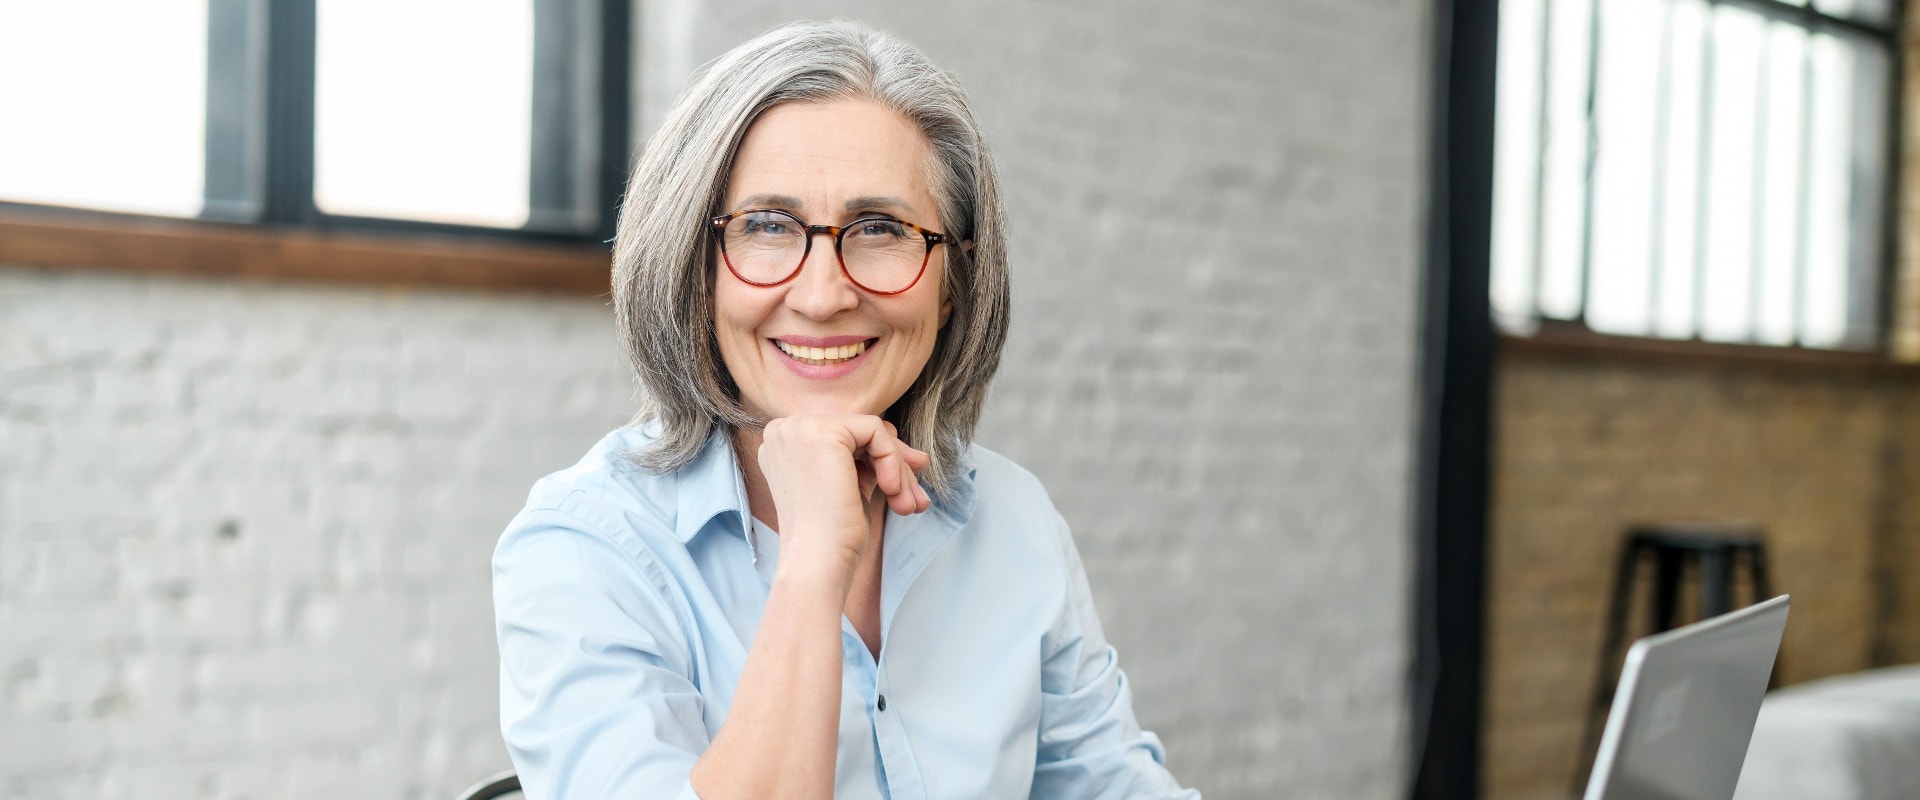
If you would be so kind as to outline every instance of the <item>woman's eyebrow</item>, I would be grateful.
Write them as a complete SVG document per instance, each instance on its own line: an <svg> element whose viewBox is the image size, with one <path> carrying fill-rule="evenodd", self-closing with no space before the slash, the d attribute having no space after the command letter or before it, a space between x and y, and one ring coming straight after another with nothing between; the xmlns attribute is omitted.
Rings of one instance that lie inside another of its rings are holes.
<svg viewBox="0 0 1920 800"><path fill-rule="evenodd" d="M845 204L846 211L857 211L878 208L891 208L911 212L916 210L912 204L898 198L883 196L866 196L848 200Z"/></svg>
<svg viewBox="0 0 1920 800"><path fill-rule="evenodd" d="M798 210L804 208L804 202L797 197L774 194L756 194L745 199L739 203L738 208L777 207Z"/></svg>

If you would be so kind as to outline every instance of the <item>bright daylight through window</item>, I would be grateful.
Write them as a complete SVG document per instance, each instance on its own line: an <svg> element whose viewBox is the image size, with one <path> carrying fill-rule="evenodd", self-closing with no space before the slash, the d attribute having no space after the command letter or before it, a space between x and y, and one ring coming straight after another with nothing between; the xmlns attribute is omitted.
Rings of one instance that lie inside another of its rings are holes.
<svg viewBox="0 0 1920 800"><path fill-rule="evenodd" d="M1504 329L1525 333L1543 320L1576 321L1602 333L1840 349L1871 349L1880 346L1890 252L1887 244L1895 27L1890 0L1738 0L1509 0L1501 4L1498 62L1492 303Z"/></svg>
<svg viewBox="0 0 1920 800"><path fill-rule="evenodd" d="M205 0L95 0L71 2L0 2L0 76L0 106L11 120L34 123L0 125L0 200L191 217L201 211L204 180L204 122L206 113L207 7Z"/></svg>
<svg viewBox="0 0 1920 800"><path fill-rule="evenodd" d="M625 0L65 0L0 3L0 75L0 108L32 125L0 125L0 202L231 221L305 225L490 230L600 240L610 231L613 197L605 175L625 169Z"/></svg>
<svg viewBox="0 0 1920 800"><path fill-rule="evenodd" d="M324 212L360 216L409 218L506 227L522 226L528 219L533 61L533 0L417 0L400 4L386 0L325 0L317 5L314 199Z"/></svg>

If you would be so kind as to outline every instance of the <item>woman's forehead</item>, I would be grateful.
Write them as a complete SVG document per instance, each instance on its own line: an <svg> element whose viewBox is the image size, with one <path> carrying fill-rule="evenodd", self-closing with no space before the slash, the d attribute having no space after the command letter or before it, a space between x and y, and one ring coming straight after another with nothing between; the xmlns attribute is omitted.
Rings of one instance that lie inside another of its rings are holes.
<svg viewBox="0 0 1920 800"><path fill-rule="evenodd" d="M837 214L871 210L927 215L936 210L928 179L932 148L920 128L901 114L867 99L784 103L762 113L749 128L734 158L727 194L729 208L774 207L817 213Z"/></svg>

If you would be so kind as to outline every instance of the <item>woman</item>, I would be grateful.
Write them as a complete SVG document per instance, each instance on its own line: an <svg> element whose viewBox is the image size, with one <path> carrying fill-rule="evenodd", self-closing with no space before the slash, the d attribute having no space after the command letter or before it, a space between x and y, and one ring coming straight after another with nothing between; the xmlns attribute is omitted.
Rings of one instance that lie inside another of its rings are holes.
<svg viewBox="0 0 1920 800"><path fill-rule="evenodd" d="M1188 797L1165 770L1159 740L1136 725L1126 680L1102 634L1072 539L1032 474L969 442L999 356L1008 316L1002 216L993 170L961 88L910 45L861 25L843 22L790 24L743 45L708 67L678 102L635 170L616 239L614 297L622 335L647 400L636 426L611 433L576 466L541 480L500 541L494 560L505 738L529 797L871 798Z"/></svg>

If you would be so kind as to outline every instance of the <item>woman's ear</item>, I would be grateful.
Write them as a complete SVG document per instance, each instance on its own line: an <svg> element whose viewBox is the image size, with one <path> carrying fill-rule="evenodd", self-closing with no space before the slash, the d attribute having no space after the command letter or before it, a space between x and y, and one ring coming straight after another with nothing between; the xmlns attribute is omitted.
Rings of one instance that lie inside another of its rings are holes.
<svg viewBox="0 0 1920 800"><path fill-rule="evenodd" d="M970 239L966 239L961 242L960 245L964 251L970 253L974 246L974 242Z"/></svg>

